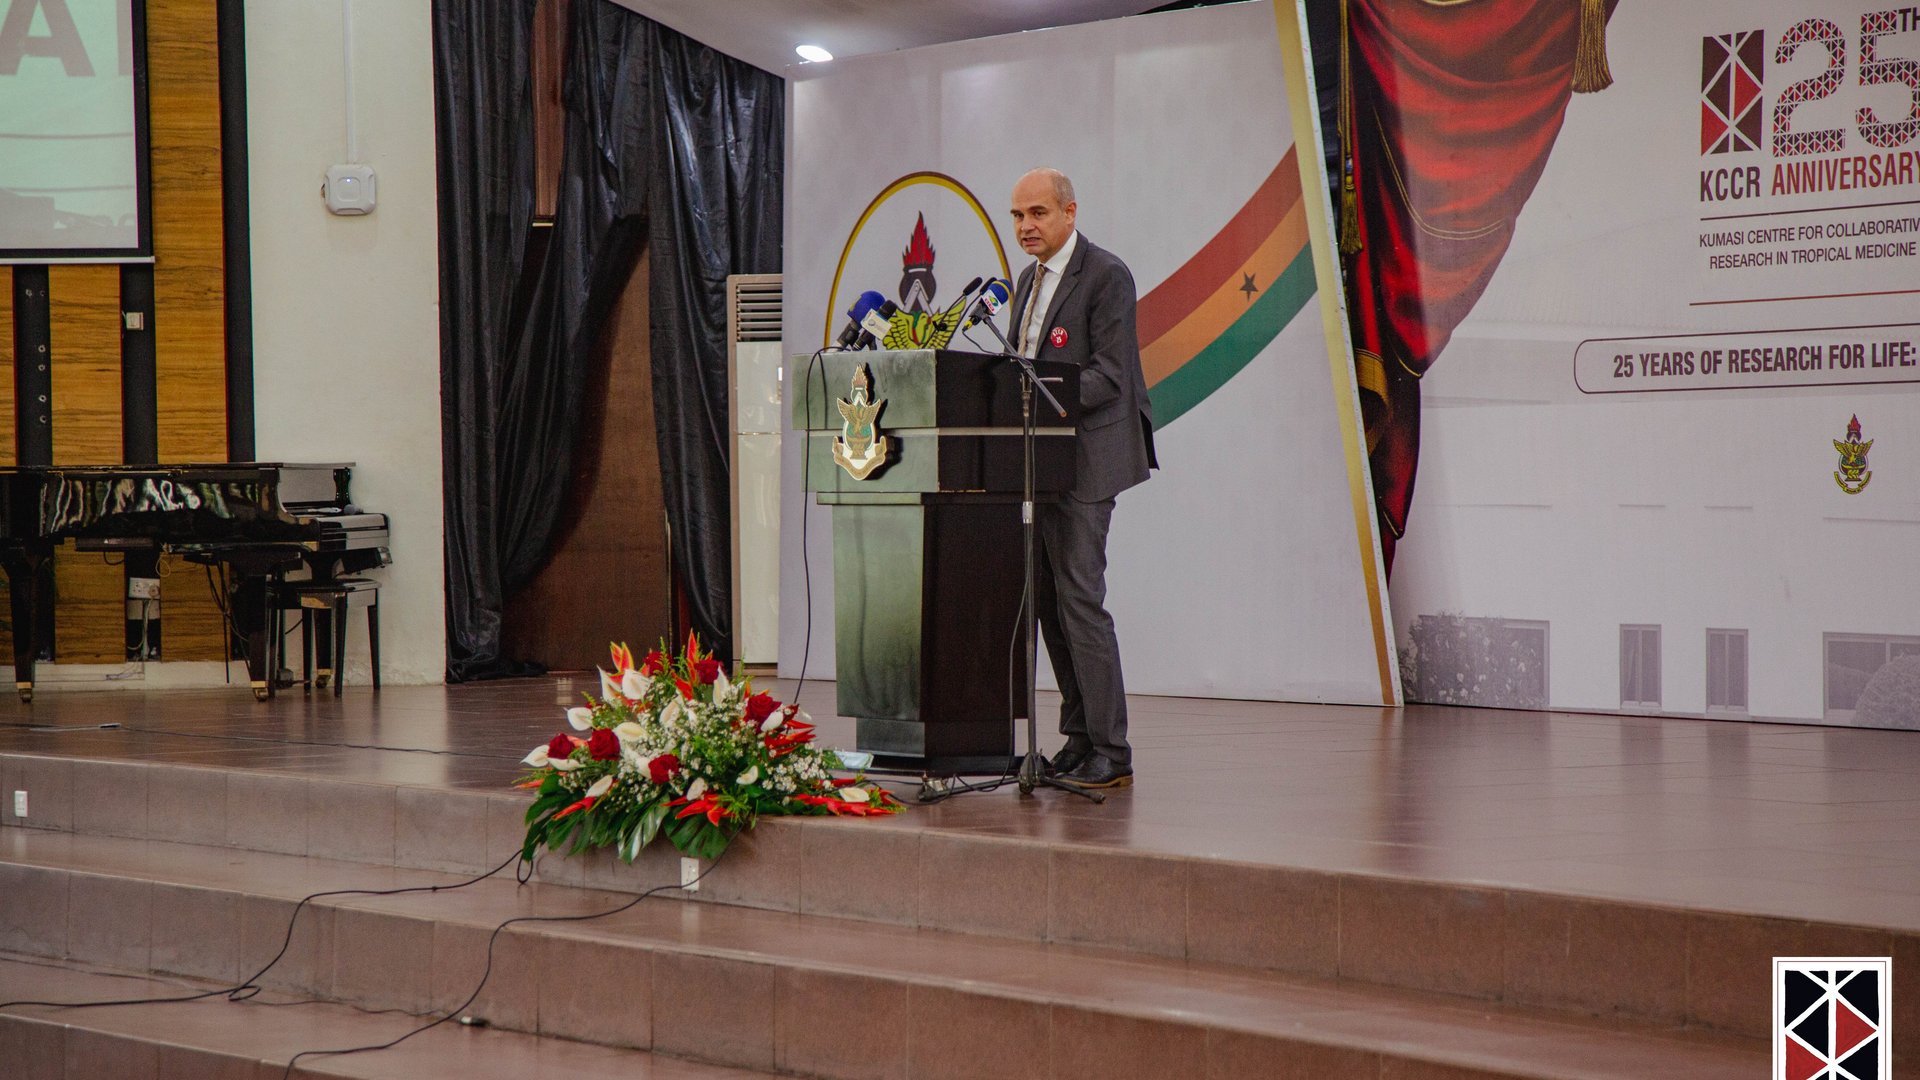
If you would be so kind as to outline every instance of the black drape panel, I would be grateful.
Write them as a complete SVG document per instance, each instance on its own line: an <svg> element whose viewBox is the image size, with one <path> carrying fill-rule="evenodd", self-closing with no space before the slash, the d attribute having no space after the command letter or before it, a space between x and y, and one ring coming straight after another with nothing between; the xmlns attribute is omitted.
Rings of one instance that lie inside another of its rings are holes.
<svg viewBox="0 0 1920 1080"><path fill-rule="evenodd" d="M444 1L436 7L436 53L451 58L438 73L441 158L443 393L447 481L449 677L457 681L518 671L499 654L503 603L541 567L564 509L580 410L599 336L644 244L651 250L651 344L656 428L676 569L686 584L694 628L722 656L731 644L725 281L728 274L779 270L785 84L777 77L720 54L607 0L580 0L572 6L564 95L566 125L559 197L552 234L537 265L525 266L533 184L527 37L534 0ZM509 208L510 222L496 221L495 207Z"/></svg>
<svg viewBox="0 0 1920 1080"><path fill-rule="evenodd" d="M784 154L784 80L650 22L655 95L652 117L654 155L650 169L651 355L656 425L675 566L682 579L694 628L720 656L732 656L726 278L730 273L773 273L781 270Z"/></svg>
<svg viewBox="0 0 1920 1080"><path fill-rule="evenodd" d="M519 285L533 203L533 123L529 50L534 0L437 0L433 7L438 180L442 365L443 477L449 677L460 680L497 663L504 596L496 531L499 407L505 395L500 344L509 339L513 300Z"/></svg>
<svg viewBox="0 0 1920 1080"><path fill-rule="evenodd" d="M508 597L531 580L543 563L564 510L583 395L592 381L595 350L613 305L633 271L646 233L649 88L645 21L613 3L587 0L573 5L564 83L565 127L563 159L553 230L526 315L507 358L508 392L502 403L500 494L501 573Z"/></svg>

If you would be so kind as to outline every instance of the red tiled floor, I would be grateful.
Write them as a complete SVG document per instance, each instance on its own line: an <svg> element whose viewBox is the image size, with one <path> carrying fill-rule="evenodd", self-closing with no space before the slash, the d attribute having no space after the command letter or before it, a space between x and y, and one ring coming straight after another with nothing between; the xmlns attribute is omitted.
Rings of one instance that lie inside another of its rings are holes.
<svg viewBox="0 0 1920 1080"><path fill-rule="evenodd" d="M1022 798L1010 788L913 810L878 827L1063 840L1146 852L1196 854L1254 863L1481 884L1915 930L1920 923L1920 736L1896 732L1733 722L1412 706L1403 710L1298 704L1136 697L1130 703L1137 783L1099 807L1055 792ZM241 690L42 695L34 704L0 703L0 750L116 760L142 759L340 780L484 791L504 791L524 751L551 736L563 714L595 682L556 678L436 687L349 688L344 699L292 693L258 704ZM851 743L852 721L829 716L833 685L810 682L802 697L830 746ZM70 815L86 796L69 782L43 805ZM1053 695L1042 695L1042 730L1052 725ZM763 679L778 697L793 685Z"/></svg>

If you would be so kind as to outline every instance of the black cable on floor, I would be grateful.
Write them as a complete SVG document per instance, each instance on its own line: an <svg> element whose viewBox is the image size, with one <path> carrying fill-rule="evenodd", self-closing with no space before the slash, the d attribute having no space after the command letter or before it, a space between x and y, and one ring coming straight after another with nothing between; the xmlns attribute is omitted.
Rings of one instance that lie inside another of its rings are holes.
<svg viewBox="0 0 1920 1080"><path fill-rule="evenodd" d="M296 1064L301 1058L311 1056L340 1056L389 1049L409 1039L457 1018L460 1023L475 1026L485 1026L484 1019L462 1015L478 998L491 976L494 948L498 937L508 926L525 922L584 922L608 917L627 911L657 893L693 887L718 866L725 853L724 848L721 855L715 858L693 878L678 884L662 885L646 890L624 904L606 911L588 914L541 916L537 915L517 916L499 923L489 936L485 963L480 980L471 993L460 1005L431 1021L384 1043L330 1050L306 1050L292 1055L283 1073L283 1080L290 1080Z"/></svg>
<svg viewBox="0 0 1920 1080"><path fill-rule="evenodd" d="M468 887L493 876L522 858L518 852L491 870L472 878L450 885L419 886L380 890L360 889L329 890L311 894L299 900L290 918L282 947L268 963L252 976L235 985L189 995L80 1002L25 1000L0 1002L0 1010L17 1006L37 1006L59 1008L81 1008L194 1002L220 996L235 1002L247 1001L262 991L258 982L284 958L290 947L299 914L311 902L322 897L351 895L370 896L392 896L420 892L436 893ZM523 884L528 879L519 877L518 870L515 878Z"/></svg>

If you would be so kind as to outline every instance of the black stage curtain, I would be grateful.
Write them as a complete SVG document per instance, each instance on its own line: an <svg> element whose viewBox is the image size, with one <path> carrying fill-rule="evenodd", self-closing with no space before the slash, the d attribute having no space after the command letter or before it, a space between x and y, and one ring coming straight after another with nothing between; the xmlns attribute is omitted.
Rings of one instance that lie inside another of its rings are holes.
<svg viewBox="0 0 1920 1080"><path fill-rule="evenodd" d="M507 340L533 211L534 142L530 68L531 25L536 0L437 0L433 6L440 265L443 467L448 675L455 682L497 667L504 596L496 531L498 516L498 416L506 390L500 343Z"/></svg>
<svg viewBox="0 0 1920 1080"><path fill-rule="evenodd" d="M674 557L693 627L718 656L732 656L726 278L731 273L779 273L782 263L785 83L781 78L716 51L643 18L648 28L648 62L654 76L649 184L652 211L648 235L651 263L651 358L657 435Z"/></svg>
<svg viewBox="0 0 1920 1080"><path fill-rule="evenodd" d="M532 0L494 1L453 13L449 2L436 8L439 51L491 67L483 78L445 69L440 73L443 297L443 405L447 444L449 677L455 681L517 672L499 653L503 600L539 570L563 511L578 416L598 337L644 243L650 247L655 422L677 573L685 583L694 627L719 655L729 654L731 542L729 533L725 278L730 273L772 273L780 268L785 83L606 0L573 4L565 87L566 131L556 224L539 266L522 268L532 188L527 36ZM524 209L509 243L483 247L470 221L478 193L511 188L511 205ZM513 25L511 43L471 13L481 10ZM499 126L479 132L461 121L490 107ZM513 111L496 107L511 92Z"/></svg>

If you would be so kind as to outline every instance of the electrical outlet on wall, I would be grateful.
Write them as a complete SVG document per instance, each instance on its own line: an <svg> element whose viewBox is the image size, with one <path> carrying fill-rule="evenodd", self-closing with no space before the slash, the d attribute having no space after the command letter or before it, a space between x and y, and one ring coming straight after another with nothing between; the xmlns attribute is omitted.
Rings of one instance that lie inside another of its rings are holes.
<svg viewBox="0 0 1920 1080"><path fill-rule="evenodd" d="M134 577L127 579L128 599L141 600L157 600L160 596L160 580L156 578Z"/></svg>
<svg viewBox="0 0 1920 1080"><path fill-rule="evenodd" d="M16 790L13 794L13 808L14 816L18 819L26 819L29 815L29 799L27 790Z"/></svg>

